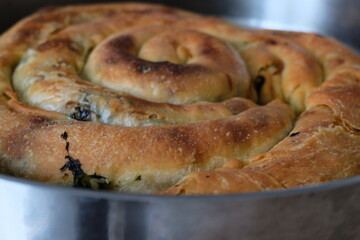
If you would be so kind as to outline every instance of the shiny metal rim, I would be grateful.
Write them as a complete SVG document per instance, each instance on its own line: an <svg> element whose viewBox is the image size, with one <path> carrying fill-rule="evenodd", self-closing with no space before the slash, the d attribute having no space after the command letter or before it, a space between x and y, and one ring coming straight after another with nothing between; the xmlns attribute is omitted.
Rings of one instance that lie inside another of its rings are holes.
<svg viewBox="0 0 360 240"><path fill-rule="evenodd" d="M104 199L118 201L125 201L148 202L163 200L161 201L192 201L196 200L203 201L220 201L254 199L276 198L300 195L330 190L334 190L360 184L360 176L357 176L345 179L313 185L281 190L274 190L267 192L244 193L238 194L216 195L186 196L162 196L138 194L130 194L107 191L97 191L85 189L81 189L38 182L0 174L0 181L5 181L36 188L41 190L48 191L62 192L67 195L71 195L77 197L84 197L98 199Z"/></svg>

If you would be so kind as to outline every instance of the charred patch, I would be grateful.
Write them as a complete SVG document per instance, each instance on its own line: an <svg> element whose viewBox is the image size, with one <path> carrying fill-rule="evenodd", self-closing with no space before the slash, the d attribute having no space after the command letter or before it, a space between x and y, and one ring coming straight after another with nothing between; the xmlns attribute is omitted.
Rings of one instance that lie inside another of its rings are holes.
<svg viewBox="0 0 360 240"><path fill-rule="evenodd" d="M44 42L37 46L36 50L40 52L43 52L54 49L59 48L63 50L63 49L67 49L73 52L78 53L79 53L79 49L76 43L72 41L69 39L62 38L59 38L55 39L51 39Z"/></svg>

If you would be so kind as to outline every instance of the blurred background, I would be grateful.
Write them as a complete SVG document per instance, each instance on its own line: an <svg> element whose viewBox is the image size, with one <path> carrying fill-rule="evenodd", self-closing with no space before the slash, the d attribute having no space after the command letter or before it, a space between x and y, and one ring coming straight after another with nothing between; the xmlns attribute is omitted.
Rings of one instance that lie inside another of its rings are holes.
<svg viewBox="0 0 360 240"><path fill-rule="evenodd" d="M205 14L221 16L240 24L252 27L316 32L334 37L344 42L359 51L360 49L360 0L303 0L299 1L285 0L152 0L143 0L140 2L146 2L159 3L177 7ZM47 6L88 3L105 2L114 2L116 1L96 0L98 1L83 0L0 0L0 32L2 32L23 17L30 14L40 8Z"/></svg>

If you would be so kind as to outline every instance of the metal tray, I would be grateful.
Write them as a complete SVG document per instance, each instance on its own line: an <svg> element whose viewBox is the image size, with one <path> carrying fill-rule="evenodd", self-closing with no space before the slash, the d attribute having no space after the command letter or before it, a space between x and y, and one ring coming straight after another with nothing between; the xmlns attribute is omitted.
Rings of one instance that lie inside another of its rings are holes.
<svg viewBox="0 0 360 240"><path fill-rule="evenodd" d="M83 239L128 239L132 240L141 239L167 240L174 239L205 239L209 240L228 239L332 239L336 240L360 239L360 176L319 185L271 192L215 196L174 197L143 195L133 195L68 188L23 180L0 174L0 240ZM312 31L336 37L355 49L360 49L360 0L305 0L299 1L277 0L226 0L218 1L214 0L200 1L180 0L166 1L154 1L198 12L222 16L246 26L292 30ZM1 0L0 5L0 31L10 27L15 21L41 7L49 4L46 0L29 1L21 0ZM73 1L59 0L50 4L68 4ZM91 2L79 0L75 3Z"/></svg>

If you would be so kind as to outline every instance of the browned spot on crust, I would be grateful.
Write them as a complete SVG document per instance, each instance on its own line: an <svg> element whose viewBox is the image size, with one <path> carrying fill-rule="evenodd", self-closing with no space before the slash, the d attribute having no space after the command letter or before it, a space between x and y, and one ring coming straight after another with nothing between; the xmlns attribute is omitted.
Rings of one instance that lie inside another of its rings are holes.
<svg viewBox="0 0 360 240"><path fill-rule="evenodd" d="M224 126L225 129L224 132L230 132L231 134L231 142L235 144L238 143L247 141L254 134L253 131L255 129L259 132L272 127L271 126L272 122L270 121L270 117L266 114L256 114L256 108L252 109L250 109L248 113L249 118L248 121L245 121L240 124L237 121L233 120L228 120Z"/></svg>
<svg viewBox="0 0 360 240"><path fill-rule="evenodd" d="M183 129L175 127L170 127L172 128L167 129L167 134L169 138L169 140L174 143L172 145L177 147L183 149L185 156L189 156L189 152L194 158L195 162L192 163L199 163L203 161L204 159L204 155L201 150L199 143L194 140L195 138L188 129Z"/></svg>
<svg viewBox="0 0 360 240"><path fill-rule="evenodd" d="M73 52L78 53L79 50L75 42L74 42L69 39L63 39L59 38L57 39L51 39L37 46L36 50L40 51L38 52L43 52L57 48L61 49L63 51L64 49L68 49Z"/></svg>
<svg viewBox="0 0 360 240"><path fill-rule="evenodd" d="M60 72L61 73L57 73L57 76L60 77L66 77L68 76L64 74Z"/></svg>
<svg viewBox="0 0 360 240"><path fill-rule="evenodd" d="M230 92L231 90L232 92L233 87L233 83L231 78L230 75L226 74L226 77Z"/></svg>
<svg viewBox="0 0 360 240"><path fill-rule="evenodd" d="M136 52L135 45L134 41L132 37L128 35L124 35L126 36L117 37L111 40L106 44L105 49L106 47L105 59L105 63L110 64L116 64L120 62L121 61L128 61L133 60L136 58L130 54L132 53L130 52Z"/></svg>
<svg viewBox="0 0 360 240"><path fill-rule="evenodd" d="M231 132L231 142L233 143L237 143L244 142L249 135L250 137L251 131L244 126L240 126L238 123L234 122L229 122L227 126L226 124L226 129L230 131L227 132Z"/></svg>
<svg viewBox="0 0 360 240"><path fill-rule="evenodd" d="M276 70L273 74L275 75L279 74L283 71L284 67L284 65L282 61L276 61L273 66L274 66Z"/></svg>
<svg viewBox="0 0 360 240"><path fill-rule="evenodd" d="M14 39L16 43L20 42L24 42L25 41L29 38L33 38L39 31L39 27L35 25L26 25L26 26L20 29L15 36L15 39Z"/></svg>
<svg viewBox="0 0 360 240"><path fill-rule="evenodd" d="M345 60L342 58L337 58L335 60L334 58L331 62L335 68L336 67L337 67L345 63Z"/></svg>
<svg viewBox="0 0 360 240"><path fill-rule="evenodd" d="M279 43L273 39L267 39L265 42L266 44L271 45L276 45Z"/></svg>
<svg viewBox="0 0 360 240"><path fill-rule="evenodd" d="M196 72L202 72L206 68L200 65L194 64L184 65L174 64L170 62L166 61L162 62L152 62L142 59L138 58L134 55L136 51L134 41L132 36L126 35L124 36L118 37L111 40L105 46L106 50L104 53L104 61L108 64L117 64L119 63L128 64L130 69L134 72L142 74L150 72L158 72L165 75L170 76L176 76L188 74L193 74ZM156 78L160 81L165 81L166 79L161 80L160 78Z"/></svg>
<svg viewBox="0 0 360 240"><path fill-rule="evenodd" d="M198 73L200 74L205 71L206 71L206 67L201 65L196 64L180 65L175 64L168 62L164 62L164 63L159 65L159 68L163 71L165 72L166 71L170 74L175 75L179 75L194 74Z"/></svg>
<svg viewBox="0 0 360 240"><path fill-rule="evenodd" d="M107 49L111 51L116 51L114 52L121 50L121 53L123 49L131 49L135 47L135 45L133 37L129 35L125 35L123 36L114 38L111 40L106 44Z"/></svg>
<svg viewBox="0 0 360 240"><path fill-rule="evenodd" d="M202 47L201 55L213 55L218 54L218 53L217 49L212 46L208 44L206 44L206 45Z"/></svg>
<svg viewBox="0 0 360 240"><path fill-rule="evenodd" d="M73 101L68 101L66 104L66 106L74 106L78 104L77 102Z"/></svg>
<svg viewBox="0 0 360 240"><path fill-rule="evenodd" d="M5 140L4 138L4 145L11 156L16 158L20 158L22 157L24 153L24 149L25 141L23 137L24 134L23 133L18 131L14 131L9 134Z"/></svg>
<svg viewBox="0 0 360 240"><path fill-rule="evenodd" d="M159 64L155 64L157 72L158 71L164 72L170 75L176 75L176 76L185 74L189 68L183 65L179 65L168 62L160 62Z"/></svg>
<svg viewBox="0 0 360 240"><path fill-rule="evenodd" d="M159 74L163 74L167 76L180 76L189 75L197 73L199 73L199 74L205 70L205 67L200 65L194 64L182 65L174 64L170 62L166 61L162 62L152 62L137 58L133 56L131 62L130 60L131 68L135 72L142 73L146 73L150 71L153 72L158 72ZM155 78L159 81L166 81L166 78L161 80L161 78ZM180 81L183 78L179 78Z"/></svg>
<svg viewBox="0 0 360 240"><path fill-rule="evenodd" d="M31 139L26 139L25 136L27 134L34 131L42 126L46 125L49 121L48 119L41 117L33 116L28 118L28 126L25 127L21 129L16 129L13 131L11 131L7 138L5 140L5 146L7 147L8 151L13 157L17 158L21 158L23 155L25 150L25 146L27 141L31 141Z"/></svg>
<svg viewBox="0 0 360 240"><path fill-rule="evenodd" d="M31 124L31 128L35 128L39 126L39 125L43 125L48 122L49 122L49 120L43 117L34 116L29 119L29 123Z"/></svg>
<svg viewBox="0 0 360 240"><path fill-rule="evenodd" d="M228 108L234 116L240 113L253 106L257 106L255 104L251 102L251 103L246 102L242 101L238 101L228 100L221 103Z"/></svg>
<svg viewBox="0 0 360 240"><path fill-rule="evenodd" d="M104 14L105 16L106 17L110 18L114 16L116 16L117 12L118 11L112 9L110 10Z"/></svg>

